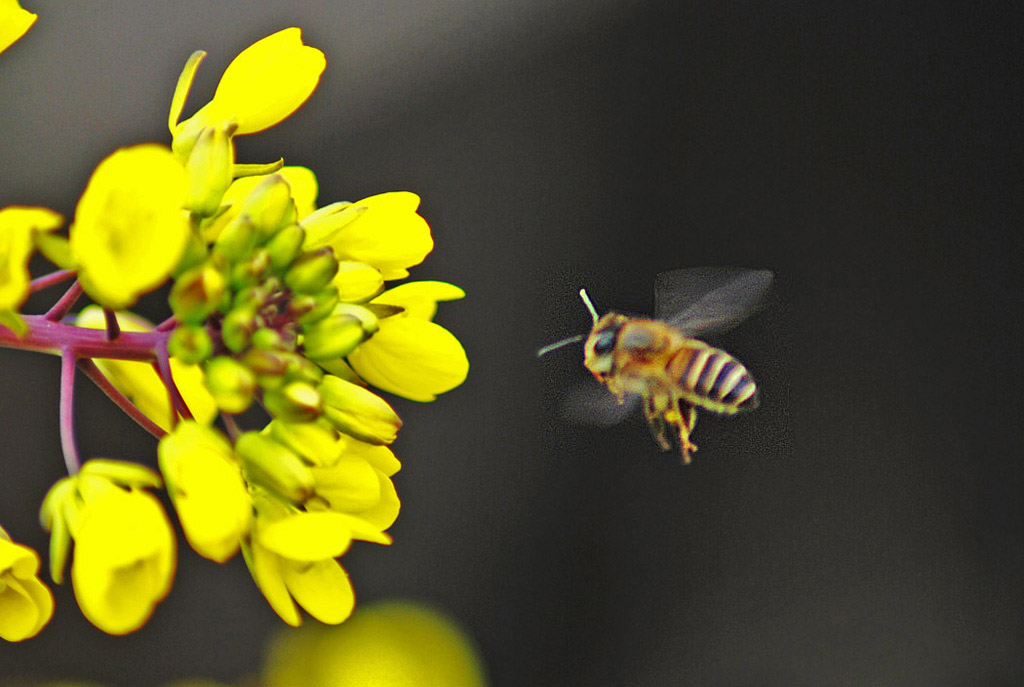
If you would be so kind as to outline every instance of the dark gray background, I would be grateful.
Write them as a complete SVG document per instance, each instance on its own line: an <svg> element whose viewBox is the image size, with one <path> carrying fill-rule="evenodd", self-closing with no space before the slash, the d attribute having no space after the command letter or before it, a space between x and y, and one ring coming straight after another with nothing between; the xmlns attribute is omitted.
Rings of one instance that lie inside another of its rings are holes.
<svg viewBox="0 0 1024 687"><path fill-rule="evenodd" d="M449 279L467 289L467 300L442 306L439 319L465 343L473 368L465 386L434 404L396 403L407 424L395 448L405 467L396 480L404 503L391 548L360 544L344 558L362 601L401 595L435 602L461 620L479 642L495 685L1010 685L1024 682L1024 559L1021 370L1021 25L1013 4L898 3L700 2L389 2L327 4L35 2L39 25L0 59L0 203L44 204L69 214L94 165L116 146L166 138L166 109L178 70L192 49L209 50L190 108L202 103L232 55L255 39L291 24L328 55L328 70L314 99L292 119L239 145L243 161L287 160L318 172L323 202L403 188L419 192L438 247L413 277ZM586 285L600 310L650 311L653 276L662 269L715 264L769 267L779 275L771 306L720 342L747 363L762 386L762 409L732 420L701 419L695 438L702 448L690 468L657 451L639 420L603 430L566 425L556 413L561 397L583 374L575 348L535 361L536 347L588 327L576 290ZM39 639L0 647L0 675L85 676L112 685L151 685L198 673L230 681L256 668L266 636L279 625L237 559L220 568L182 548L175 588L143 631L110 639L82 620L69 588L57 589L58 615ZM45 547L34 515L46 487L61 475L56 406L57 359L0 350L0 521L19 540ZM77 423L83 452L153 462L153 441L84 383Z"/></svg>

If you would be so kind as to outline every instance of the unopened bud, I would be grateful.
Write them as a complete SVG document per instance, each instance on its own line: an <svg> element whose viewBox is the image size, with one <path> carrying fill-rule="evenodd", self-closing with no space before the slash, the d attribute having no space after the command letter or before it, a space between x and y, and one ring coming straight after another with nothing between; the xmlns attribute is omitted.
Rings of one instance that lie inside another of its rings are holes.
<svg viewBox="0 0 1024 687"><path fill-rule="evenodd" d="M233 179L234 147L232 135L237 127L233 122L205 128L200 134L189 156L185 167L189 184L186 209L201 217L210 217L218 211L223 196Z"/></svg>
<svg viewBox="0 0 1024 687"><path fill-rule="evenodd" d="M353 261L340 261L338 272L332 281L333 285L337 288L340 300L347 302L364 302L376 296L383 290L384 284L382 273L376 268L365 263Z"/></svg>
<svg viewBox="0 0 1024 687"><path fill-rule="evenodd" d="M299 456L272 439L255 432L246 432L239 437L235 445L235 451L241 460L242 469L247 481L267 488L294 502L302 503L313 494L315 483L310 469Z"/></svg>
<svg viewBox="0 0 1024 687"><path fill-rule="evenodd" d="M247 409L251 403L256 386L256 381L254 373L244 365L232 358L225 356L219 356L208 361L205 366L205 385L212 395L218 407L222 410L229 413L240 413Z"/></svg>
<svg viewBox="0 0 1024 687"><path fill-rule="evenodd" d="M332 286L314 294L294 296L288 303L288 313L291 319L303 325L308 325L326 317L330 314L338 303L338 295L336 289Z"/></svg>
<svg viewBox="0 0 1024 687"><path fill-rule="evenodd" d="M263 247L254 251L250 257L239 262L231 268L230 279L231 286L237 290L260 282L270 267L270 255Z"/></svg>
<svg viewBox="0 0 1024 687"><path fill-rule="evenodd" d="M301 251L305 236L304 230L297 224L290 224L279 231L264 245L269 254L271 268L276 271L281 271L291 264Z"/></svg>
<svg viewBox="0 0 1024 687"><path fill-rule="evenodd" d="M377 315L368 307L347 303L339 303L332 311L331 316L346 316L353 317L359 320L363 332L368 337L375 333L379 330L379 321Z"/></svg>
<svg viewBox="0 0 1024 687"><path fill-rule="evenodd" d="M362 387L329 375L324 377L319 388L324 404L324 416L336 429L364 442L377 445L388 444L394 440L402 422L394 411L384 400Z"/></svg>
<svg viewBox="0 0 1024 687"><path fill-rule="evenodd" d="M330 248L324 248L303 254L293 261L284 276L284 283L296 293L313 294L321 291L330 284L338 269L338 263Z"/></svg>
<svg viewBox="0 0 1024 687"><path fill-rule="evenodd" d="M243 259L250 254L257 244L257 233L252 221L248 216L238 215L229 222L220 233L214 243L214 252L231 262L236 262Z"/></svg>
<svg viewBox="0 0 1024 687"><path fill-rule="evenodd" d="M367 337L360 321L356 317L342 314L327 317L303 328L303 350L307 358L314 360L325 360L341 357L348 354Z"/></svg>
<svg viewBox="0 0 1024 687"><path fill-rule="evenodd" d="M194 364L204 361L212 354L213 348L212 341L205 327L194 324L184 324L175 328L168 340L168 350L172 356L187 364Z"/></svg>
<svg viewBox="0 0 1024 687"><path fill-rule="evenodd" d="M322 399L316 388L309 384L302 382L291 382L278 389L268 390L263 394L263 401L267 409L273 417L288 422L310 422L321 416L323 412Z"/></svg>
<svg viewBox="0 0 1024 687"><path fill-rule="evenodd" d="M250 218L257 234L259 244L268 239L287 223L293 220L295 213L290 187L281 175L274 174L261 181L243 202L240 213Z"/></svg>
<svg viewBox="0 0 1024 687"><path fill-rule="evenodd" d="M234 308L226 315L223 321L221 331L222 340L229 350L238 353L246 349L249 345L252 334L258 327L255 311L248 308Z"/></svg>
<svg viewBox="0 0 1024 687"><path fill-rule="evenodd" d="M169 294L168 301L179 321L186 323L199 323L219 308L227 286L224 275L208 262L184 272L175 282Z"/></svg>
<svg viewBox="0 0 1024 687"><path fill-rule="evenodd" d="M280 349L285 347L285 342L279 332L271 328L265 327L259 329L253 333L250 344L255 348L262 350L273 350Z"/></svg>

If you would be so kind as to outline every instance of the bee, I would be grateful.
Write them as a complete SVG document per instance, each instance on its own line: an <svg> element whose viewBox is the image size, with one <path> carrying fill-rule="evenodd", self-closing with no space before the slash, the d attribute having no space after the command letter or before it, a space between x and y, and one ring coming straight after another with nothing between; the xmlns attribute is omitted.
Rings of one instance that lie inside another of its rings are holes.
<svg viewBox="0 0 1024 687"><path fill-rule="evenodd" d="M617 400L617 409L584 393L570 400L569 413L579 419L604 425L623 419L639 402L656 443L665 451L677 445L683 463L688 465L697 446L689 439L696 423L698 409L722 415L732 415L758 407L758 388L747 368L733 356L694 337L723 332L749 316L757 307L770 287L773 275L770 271L735 268L699 268L674 270L657 275L655 287L655 318L635 317L611 311L600 317L583 288L579 293L594 321L589 335L577 335L543 347L537 353L538 357L565 345L584 340L583 365L612 395L602 391L603 398Z"/></svg>

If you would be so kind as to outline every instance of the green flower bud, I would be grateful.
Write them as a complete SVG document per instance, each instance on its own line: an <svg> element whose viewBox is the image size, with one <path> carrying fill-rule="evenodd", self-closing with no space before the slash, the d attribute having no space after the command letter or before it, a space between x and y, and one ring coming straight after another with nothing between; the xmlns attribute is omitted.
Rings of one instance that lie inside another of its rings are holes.
<svg viewBox="0 0 1024 687"><path fill-rule="evenodd" d="M336 429L364 442L377 445L389 444L394 440L402 422L395 412L384 400L362 387L333 376L328 375L322 380L319 390L324 402L324 416Z"/></svg>
<svg viewBox="0 0 1024 687"><path fill-rule="evenodd" d="M315 486L311 470L300 457L284 446L271 439L256 432L246 432L239 437L235 445L235 451L241 460L242 469L247 481L265 487L294 502L301 503L313 495Z"/></svg>
<svg viewBox="0 0 1024 687"><path fill-rule="evenodd" d="M203 129L193 147L185 167L188 180L188 194L185 207L194 214L203 217L213 216L219 210L221 201L233 178L233 169L235 154L232 136L237 127L233 122Z"/></svg>
<svg viewBox="0 0 1024 687"><path fill-rule="evenodd" d="M274 350L251 348L240 357L240 362L256 375L258 384L264 388L276 388L282 385L285 381L284 377L288 369L289 362L285 354Z"/></svg>
<svg viewBox="0 0 1024 687"><path fill-rule="evenodd" d="M332 317L341 315L353 317L359 320L363 332L368 337L375 333L379 330L379 322L378 317L371 308L349 303L339 303L332 311Z"/></svg>
<svg viewBox="0 0 1024 687"><path fill-rule="evenodd" d="M214 244L214 252L231 262L236 262L248 256L257 244L258 235L252 221L248 216L238 215L227 224L218 236Z"/></svg>
<svg viewBox="0 0 1024 687"><path fill-rule="evenodd" d="M184 323L198 323L205 319L218 308L227 287L224 275L208 262L184 272L175 282L168 297L169 304L179 320Z"/></svg>
<svg viewBox="0 0 1024 687"><path fill-rule="evenodd" d="M267 390L263 396L263 402L272 416L287 422L310 422L321 416L323 412L322 399L315 387L304 382L290 382L279 389Z"/></svg>
<svg viewBox="0 0 1024 687"><path fill-rule="evenodd" d="M340 314L327 317L303 328L303 350L307 358L315 361L336 358L346 355L367 338L366 334L359 319L350 315Z"/></svg>
<svg viewBox="0 0 1024 687"><path fill-rule="evenodd" d="M305 231L297 224L292 224L283 228L269 240L265 246L270 255L270 264L273 270L278 271L285 270L300 253L305 237Z"/></svg>
<svg viewBox="0 0 1024 687"><path fill-rule="evenodd" d="M296 293L313 294L321 291L330 284L338 269L338 263L332 251L328 246L314 251L306 252L293 261L284 276L284 283Z"/></svg>
<svg viewBox="0 0 1024 687"><path fill-rule="evenodd" d="M173 273L176 278L188 270L193 268L199 265L205 261L209 255L209 251L206 243L198 232L192 231L189 236L184 253Z"/></svg>
<svg viewBox="0 0 1024 687"><path fill-rule="evenodd" d="M253 333L251 340L251 344L254 348L264 350L275 350L285 348L287 344L277 330L265 327L259 329Z"/></svg>
<svg viewBox="0 0 1024 687"><path fill-rule="evenodd" d="M301 381L317 386L325 375L322 369L303 355L283 352L279 353L287 362L287 369L285 373L285 378L289 381Z"/></svg>
<svg viewBox="0 0 1024 687"><path fill-rule="evenodd" d="M316 294L308 295L299 295L292 298L287 305L289 315L291 319L303 325L307 325L322 319L330 314L338 302L338 295L335 287L329 287Z"/></svg>
<svg viewBox="0 0 1024 687"><path fill-rule="evenodd" d="M210 336L205 327L193 324L184 324L175 328L168 340L168 350L172 356L187 364L194 364L204 361L212 354L213 346Z"/></svg>
<svg viewBox="0 0 1024 687"><path fill-rule="evenodd" d="M255 311L249 308L234 308L226 315L223 321L221 331L222 340L229 350L238 353L248 348L252 334L258 327Z"/></svg>
<svg viewBox="0 0 1024 687"><path fill-rule="evenodd" d="M290 187L281 175L275 173L259 183L244 201L239 215L247 215L251 219L260 243L270 238L284 226L294 220L295 212Z"/></svg>
<svg viewBox="0 0 1024 687"><path fill-rule="evenodd" d="M237 290L261 281L270 268L270 254L263 248L258 248L249 258L239 262L232 267L230 281L232 287Z"/></svg>
<svg viewBox="0 0 1024 687"><path fill-rule="evenodd" d="M205 383L220 410L230 413L240 413L247 409L251 403L256 386L256 381L254 373L244 365L232 358L225 356L219 356L208 361L205 366Z"/></svg>

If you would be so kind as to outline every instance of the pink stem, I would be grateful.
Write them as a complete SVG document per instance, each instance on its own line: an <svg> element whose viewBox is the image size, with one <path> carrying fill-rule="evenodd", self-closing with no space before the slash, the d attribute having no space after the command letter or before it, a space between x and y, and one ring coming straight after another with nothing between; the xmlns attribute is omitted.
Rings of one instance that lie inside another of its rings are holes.
<svg viewBox="0 0 1024 687"><path fill-rule="evenodd" d="M65 349L62 355L59 413L60 439L65 462L69 475L77 474L81 466L74 435L74 415L73 411L74 385L76 361L72 350Z"/></svg>
<svg viewBox="0 0 1024 687"><path fill-rule="evenodd" d="M78 366L110 399L130 417L148 432L158 439L164 436L166 432L144 414L106 378L92 360L82 359L78 361Z"/></svg>
<svg viewBox="0 0 1024 687"><path fill-rule="evenodd" d="M80 282L76 281L44 316L48 320L56 322L61 320L70 310L78 299L82 294L83 290Z"/></svg>
<svg viewBox="0 0 1024 687"><path fill-rule="evenodd" d="M169 354L165 344L157 349L156 354L156 360L154 364L159 375L168 391L172 409L186 419L193 419L193 416L176 385L174 381L169 361ZM176 415L172 412L172 424L176 424Z"/></svg>
<svg viewBox="0 0 1024 687"><path fill-rule="evenodd" d="M29 292L33 293L74 278L77 274L71 270L59 270L30 281Z"/></svg>
<svg viewBox="0 0 1024 687"><path fill-rule="evenodd" d="M120 336L121 330L115 312L109 309L104 308L104 315L106 324L107 338L108 341L113 341Z"/></svg>

